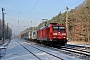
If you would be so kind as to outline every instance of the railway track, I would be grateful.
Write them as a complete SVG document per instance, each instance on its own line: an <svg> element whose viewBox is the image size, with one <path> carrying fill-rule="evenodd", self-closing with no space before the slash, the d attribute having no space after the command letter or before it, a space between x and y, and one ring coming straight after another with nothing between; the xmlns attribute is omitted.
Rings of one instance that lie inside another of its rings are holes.
<svg viewBox="0 0 90 60"><path fill-rule="evenodd" d="M51 47L44 45L42 45L42 46L50 48L56 50L61 51L65 51L63 52L67 51L75 53L80 54L87 56L90 56L90 47L88 46L87 48L86 46L74 45L67 44L66 46L56 47ZM38 44L37 44L35 45L40 45ZM58 49L55 49L56 48Z"/></svg>
<svg viewBox="0 0 90 60"><path fill-rule="evenodd" d="M60 50L63 50L76 53L80 55L81 53L81 55L90 56L90 47L81 46L73 45L70 45L62 47L61 46Z"/></svg>
<svg viewBox="0 0 90 60"><path fill-rule="evenodd" d="M90 56L89 58L90 54L90 48L88 47L75 45L69 45L58 47L54 48L56 47L45 46L47 45L40 44L33 42L30 41L29 43L27 40L26 44L38 50L43 52L48 53L46 54L51 53L49 55L50 55L54 56L53 55L52 53L48 52L45 52L45 50L43 50L43 48L49 49L55 51L59 51L57 52L63 53L67 55L81 59L88 60L90 60ZM60 59L63 57L59 57L61 58L58 60L63 60L65 59ZM56 58L59 56L54 55ZM39 49L39 47L36 46L40 46L40 47ZM42 48L41 50L40 48L42 47ZM34 47L33 45L34 43ZM27 44L27 43L28 43L29 44Z"/></svg>
<svg viewBox="0 0 90 60"><path fill-rule="evenodd" d="M62 52L71 56L74 56L81 59L90 60L90 47L81 46L73 45L66 45L68 46L64 46L59 48L52 48L57 51Z"/></svg>
<svg viewBox="0 0 90 60"><path fill-rule="evenodd" d="M28 46L38 50L44 53L46 53L46 54L51 56L58 60L63 60L63 59L49 52L43 50L34 46L26 44L28 45ZM38 60L42 60L40 57L31 51L26 47L18 42L18 43L30 53L34 55L32 56L36 56L34 57L38 58Z"/></svg>
<svg viewBox="0 0 90 60"><path fill-rule="evenodd" d="M33 53L28 49L18 42L19 44L29 52L34 55L34 56L40 60L41 60L38 56Z"/></svg>
<svg viewBox="0 0 90 60"><path fill-rule="evenodd" d="M83 46L73 45L69 45L69 44L65 46L58 47L54 48L56 47L45 46L47 45L35 44L37 45L48 48L52 50L58 51L69 55L72 56L74 56L81 59L86 59L86 60L90 59L90 47L88 46L89 47Z"/></svg>

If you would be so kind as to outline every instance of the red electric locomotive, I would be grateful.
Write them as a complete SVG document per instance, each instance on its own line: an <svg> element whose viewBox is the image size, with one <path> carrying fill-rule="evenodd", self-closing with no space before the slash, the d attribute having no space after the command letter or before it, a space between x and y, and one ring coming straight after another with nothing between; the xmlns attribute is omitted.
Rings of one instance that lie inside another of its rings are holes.
<svg viewBox="0 0 90 60"><path fill-rule="evenodd" d="M62 24L52 23L51 24L42 28L37 31L37 40L38 40L44 43L55 44L61 44L62 45L63 44L64 46L66 42L67 44L67 36L66 29L65 25Z"/></svg>

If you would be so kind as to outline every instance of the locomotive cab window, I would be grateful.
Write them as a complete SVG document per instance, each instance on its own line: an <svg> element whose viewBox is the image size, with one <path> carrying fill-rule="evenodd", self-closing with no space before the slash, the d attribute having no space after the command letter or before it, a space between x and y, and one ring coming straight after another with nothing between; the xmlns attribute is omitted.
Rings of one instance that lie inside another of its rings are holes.
<svg viewBox="0 0 90 60"><path fill-rule="evenodd" d="M58 26L53 26L53 30L58 30Z"/></svg>
<svg viewBox="0 0 90 60"><path fill-rule="evenodd" d="M56 30L59 31L65 31L65 27L63 26L53 26L53 30L56 31Z"/></svg>
<svg viewBox="0 0 90 60"><path fill-rule="evenodd" d="M61 31L65 31L65 27L61 26L63 27L59 27L60 32Z"/></svg>

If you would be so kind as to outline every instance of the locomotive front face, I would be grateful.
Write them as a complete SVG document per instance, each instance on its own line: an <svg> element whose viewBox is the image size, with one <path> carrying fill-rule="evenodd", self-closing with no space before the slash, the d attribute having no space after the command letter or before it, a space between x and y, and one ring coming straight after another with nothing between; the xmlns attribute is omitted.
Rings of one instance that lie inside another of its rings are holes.
<svg viewBox="0 0 90 60"><path fill-rule="evenodd" d="M64 41L67 37L65 26L52 26L53 32L53 40L63 40L64 38Z"/></svg>

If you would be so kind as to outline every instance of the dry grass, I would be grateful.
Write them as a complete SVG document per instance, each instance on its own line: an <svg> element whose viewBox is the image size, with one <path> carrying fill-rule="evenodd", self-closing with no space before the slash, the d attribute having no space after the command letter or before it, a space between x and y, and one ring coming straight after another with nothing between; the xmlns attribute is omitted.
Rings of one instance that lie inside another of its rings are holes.
<svg viewBox="0 0 90 60"><path fill-rule="evenodd" d="M70 41L67 43L76 44L90 44L90 42L80 41Z"/></svg>

